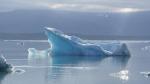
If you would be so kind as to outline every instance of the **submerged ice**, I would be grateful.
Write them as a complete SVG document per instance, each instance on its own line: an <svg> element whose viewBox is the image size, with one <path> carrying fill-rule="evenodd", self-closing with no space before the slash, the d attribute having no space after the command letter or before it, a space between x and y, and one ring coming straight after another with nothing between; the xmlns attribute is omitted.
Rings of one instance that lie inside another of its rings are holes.
<svg viewBox="0 0 150 84"><path fill-rule="evenodd" d="M51 53L49 53L53 56L61 56L65 55L74 56L111 56L113 55L118 56L122 55L122 56L126 55L124 56L129 56L130 54L128 49L126 45L127 44L121 43L103 43L99 44L99 45L88 42L81 39L75 36L71 36L67 35L60 31L56 29L52 28L46 28L46 30L45 30L47 37L48 35L48 40L50 44L51 48Z"/></svg>
<svg viewBox="0 0 150 84"><path fill-rule="evenodd" d="M5 56L0 56L0 72L11 72L12 69L12 65L11 65L7 63L5 58L3 57Z"/></svg>

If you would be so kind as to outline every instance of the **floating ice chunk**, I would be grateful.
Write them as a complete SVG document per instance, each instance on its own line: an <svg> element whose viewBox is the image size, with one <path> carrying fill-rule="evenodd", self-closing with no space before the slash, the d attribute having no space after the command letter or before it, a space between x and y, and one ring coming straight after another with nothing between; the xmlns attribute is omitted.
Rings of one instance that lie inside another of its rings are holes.
<svg viewBox="0 0 150 84"><path fill-rule="evenodd" d="M28 59L32 59L32 58L37 59L41 58L39 59L44 58L48 56L49 49L47 50L38 50L34 48L29 48L28 51Z"/></svg>
<svg viewBox="0 0 150 84"><path fill-rule="evenodd" d="M17 69L13 72L16 73L17 73L21 75L21 74L25 73L25 70L21 69Z"/></svg>
<svg viewBox="0 0 150 84"><path fill-rule="evenodd" d="M11 64L7 64L6 59L5 60L4 56L0 56L0 72L11 72L13 67L12 66Z"/></svg>
<svg viewBox="0 0 150 84"><path fill-rule="evenodd" d="M70 36L66 35L62 32L56 29L52 28L46 28L45 30L47 37L48 35L48 40L51 46L51 53L49 53L53 56L61 56L65 55L76 56L109 56L116 55L129 56L130 54L128 49L127 48L126 44L120 43L105 43L105 46L104 43L103 43L99 45L93 44L89 42L87 42L79 38L74 36Z"/></svg>
<svg viewBox="0 0 150 84"><path fill-rule="evenodd" d="M150 72L139 72L143 75L145 76L143 77L149 78L150 76Z"/></svg>
<svg viewBox="0 0 150 84"><path fill-rule="evenodd" d="M119 78L119 79L127 81L128 79L129 81L129 74L128 76L129 72L128 70L123 70L117 73L114 73L110 74L110 76Z"/></svg>
<svg viewBox="0 0 150 84"><path fill-rule="evenodd" d="M49 49L45 50L38 50L34 48L29 48L28 51L28 64L31 65L43 65L48 64L49 61L47 60L51 60L49 58Z"/></svg>

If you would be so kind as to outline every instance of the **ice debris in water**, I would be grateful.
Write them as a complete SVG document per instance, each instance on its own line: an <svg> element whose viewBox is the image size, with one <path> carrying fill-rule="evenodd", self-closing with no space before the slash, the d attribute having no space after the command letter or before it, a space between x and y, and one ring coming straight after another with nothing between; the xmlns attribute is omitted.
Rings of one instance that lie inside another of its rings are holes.
<svg viewBox="0 0 150 84"><path fill-rule="evenodd" d="M21 69L17 69L13 71L16 73L21 74L25 73L25 70Z"/></svg>
<svg viewBox="0 0 150 84"><path fill-rule="evenodd" d="M49 54L49 49L44 50L40 50L33 48L29 48L28 51L28 64L34 66L43 66L44 64L44 66L50 63L51 61L52 60L48 57L50 57Z"/></svg>
<svg viewBox="0 0 150 84"><path fill-rule="evenodd" d="M28 57L29 61L31 59L39 59L46 58L47 57L49 53L48 54L49 50L50 49L46 50L38 50L34 48L29 48L28 51Z"/></svg>
<svg viewBox="0 0 150 84"><path fill-rule="evenodd" d="M75 36L71 36L67 35L60 31L56 29L52 28L46 28L45 31L48 38L48 40L51 46L51 53L49 54L56 56L61 56L65 55L74 56L111 56L113 55L118 56L122 55L120 56L130 56L129 50L128 49L126 45L127 44L121 43L102 43L98 45L96 44L85 41Z"/></svg>
<svg viewBox="0 0 150 84"><path fill-rule="evenodd" d="M6 60L2 54L0 57L0 72L11 72L13 68L12 65L7 63Z"/></svg>
<svg viewBox="0 0 150 84"><path fill-rule="evenodd" d="M129 71L127 70L123 70L117 73L114 73L110 74L110 76L119 78L119 79L127 81L128 79L129 81Z"/></svg>
<svg viewBox="0 0 150 84"><path fill-rule="evenodd" d="M150 72L141 72L139 73L145 76L143 77L149 78L150 76Z"/></svg>

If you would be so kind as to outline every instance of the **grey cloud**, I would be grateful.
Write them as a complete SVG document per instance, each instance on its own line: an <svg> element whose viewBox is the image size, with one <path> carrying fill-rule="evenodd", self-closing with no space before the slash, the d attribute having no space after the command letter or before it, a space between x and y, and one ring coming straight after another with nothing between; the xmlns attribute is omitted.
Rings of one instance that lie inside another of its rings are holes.
<svg viewBox="0 0 150 84"><path fill-rule="evenodd" d="M150 1L148 0L60 0L62 1L58 0L0 0L0 10L1 12L6 11L11 11L21 9L21 10L24 9L46 9L63 10L80 11L106 11L117 10L121 8L130 8L142 10L149 10L150 8L150 4L149 6Z"/></svg>

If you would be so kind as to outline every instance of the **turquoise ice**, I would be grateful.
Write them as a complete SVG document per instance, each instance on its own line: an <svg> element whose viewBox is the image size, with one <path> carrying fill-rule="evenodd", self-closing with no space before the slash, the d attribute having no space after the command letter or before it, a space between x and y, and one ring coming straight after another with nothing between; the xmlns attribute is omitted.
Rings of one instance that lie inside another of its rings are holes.
<svg viewBox="0 0 150 84"><path fill-rule="evenodd" d="M105 43L97 44L91 43L87 41L81 39L75 36L71 36L67 35L60 31L54 28L46 28L45 31L48 38L48 41L51 47L51 53L49 53L53 56L61 56L65 55L70 56L115 56L113 55L117 56L121 56L119 55L125 56L129 56L130 54L128 49L126 45L127 44L116 42L118 43Z"/></svg>

